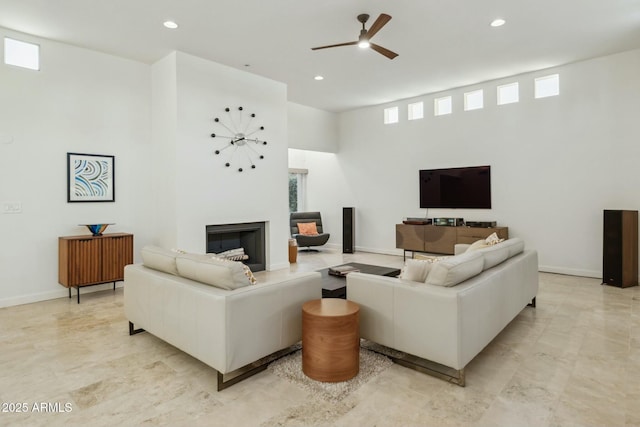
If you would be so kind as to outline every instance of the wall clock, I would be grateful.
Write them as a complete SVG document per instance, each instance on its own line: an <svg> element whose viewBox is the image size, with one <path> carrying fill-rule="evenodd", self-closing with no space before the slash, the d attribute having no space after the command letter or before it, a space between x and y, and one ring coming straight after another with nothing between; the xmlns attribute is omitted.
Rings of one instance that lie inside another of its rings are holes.
<svg viewBox="0 0 640 427"><path fill-rule="evenodd" d="M212 133L211 137L220 140L219 145L214 151L215 155L220 156L224 159L224 165L229 168L233 167L242 172L247 169L255 169L258 161L265 158L261 151L267 145L267 141L258 138L256 134L264 130L264 126L255 124L256 113L246 113L241 105L237 110L232 110L228 106L225 110L226 115L222 118L216 117L212 120L218 125L225 129L221 134Z"/></svg>

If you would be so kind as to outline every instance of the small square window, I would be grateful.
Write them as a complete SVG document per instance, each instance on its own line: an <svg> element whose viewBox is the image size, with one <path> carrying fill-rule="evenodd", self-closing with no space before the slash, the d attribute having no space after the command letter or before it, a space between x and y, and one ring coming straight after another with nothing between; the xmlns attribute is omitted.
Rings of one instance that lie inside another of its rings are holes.
<svg viewBox="0 0 640 427"><path fill-rule="evenodd" d="M482 89L470 92L464 94L464 107L465 111L475 110L483 108L483 91Z"/></svg>
<svg viewBox="0 0 640 427"><path fill-rule="evenodd" d="M408 104L408 120L412 120L421 119L424 117L423 114L423 102L416 102L418 103L414 103Z"/></svg>
<svg viewBox="0 0 640 427"><path fill-rule="evenodd" d="M510 84L502 85L497 87L497 104L501 105L519 102L519 82L515 82Z"/></svg>
<svg viewBox="0 0 640 427"><path fill-rule="evenodd" d="M398 108L396 105L395 107L391 107L387 108L384 109L384 124L391 124L396 123L399 121Z"/></svg>
<svg viewBox="0 0 640 427"><path fill-rule="evenodd" d="M450 95L446 97L438 98L434 100L434 115L437 116L444 115L452 113L452 99Z"/></svg>
<svg viewBox="0 0 640 427"><path fill-rule="evenodd" d="M4 42L4 60L5 64L17 66L34 70L40 70L39 61L39 45L20 41L5 37Z"/></svg>
<svg viewBox="0 0 640 427"><path fill-rule="evenodd" d="M557 74L547 76L538 78L535 79L535 98L541 98L559 95L559 75Z"/></svg>

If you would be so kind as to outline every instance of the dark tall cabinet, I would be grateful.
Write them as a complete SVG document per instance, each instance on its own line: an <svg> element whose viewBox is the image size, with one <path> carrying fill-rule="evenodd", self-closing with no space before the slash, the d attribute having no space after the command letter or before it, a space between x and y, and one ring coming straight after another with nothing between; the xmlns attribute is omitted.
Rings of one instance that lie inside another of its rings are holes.
<svg viewBox="0 0 640 427"><path fill-rule="evenodd" d="M351 207L343 207L343 253L355 253L355 208Z"/></svg>
<svg viewBox="0 0 640 427"><path fill-rule="evenodd" d="M620 287L638 286L638 211L614 210L604 210L603 235L603 283Z"/></svg>

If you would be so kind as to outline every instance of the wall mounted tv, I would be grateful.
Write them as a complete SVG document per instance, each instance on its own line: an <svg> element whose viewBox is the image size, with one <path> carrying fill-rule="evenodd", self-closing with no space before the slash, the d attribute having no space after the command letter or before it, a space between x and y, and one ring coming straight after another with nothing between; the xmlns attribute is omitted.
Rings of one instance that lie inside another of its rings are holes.
<svg viewBox="0 0 640 427"><path fill-rule="evenodd" d="M476 166L474 167L465 167L441 169L420 170L419 174L420 184L420 208L452 208L485 209L491 208L491 187L490 166Z"/></svg>

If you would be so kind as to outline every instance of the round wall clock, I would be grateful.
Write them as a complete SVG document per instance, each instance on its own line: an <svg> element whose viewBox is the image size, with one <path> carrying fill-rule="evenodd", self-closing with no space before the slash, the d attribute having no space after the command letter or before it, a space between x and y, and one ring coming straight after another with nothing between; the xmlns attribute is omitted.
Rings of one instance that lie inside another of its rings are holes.
<svg viewBox="0 0 640 427"><path fill-rule="evenodd" d="M265 159L261 151L267 145L266 141L258 138L256 134L264 130L264 126L255 125L254 120L257 114L251 113L246 113L242 107L238 107L237 110L232 110L228 107L224 109L226 114L223 118L215 117L214 122L224 128L223 134L212 133L210 137L222 140L214 151L215 155L223 157L225 166L237 168L238 172L242 172L246 169L255 169L257 161Z"/></svg>

